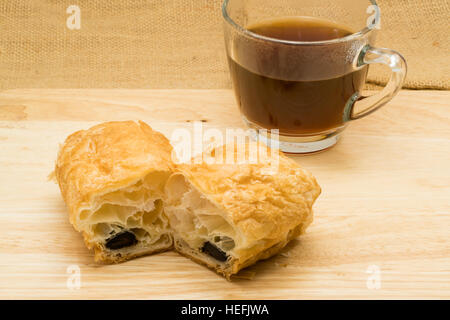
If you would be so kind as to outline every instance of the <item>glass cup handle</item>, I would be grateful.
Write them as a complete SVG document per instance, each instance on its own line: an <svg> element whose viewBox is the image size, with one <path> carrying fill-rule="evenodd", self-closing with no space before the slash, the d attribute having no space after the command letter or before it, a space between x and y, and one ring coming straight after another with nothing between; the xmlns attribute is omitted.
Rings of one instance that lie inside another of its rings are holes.
<svg viewBox="0 0 450 320"><path fill-rule="evenodd" d="M349 110L347 117L348 120L355 120L367 116L381 107L391 100L398 92L401 88L407 73L407 67L406 62L402 55L394 50L383 48L376 48L367 45L362 50L358 58L357 65L359 67L370 64L378 63L387 65L391 68L392 72L391 76L386 86L379 92L370 96L361 96L359 93L354 96L352 106L346 110Z"/></svg>

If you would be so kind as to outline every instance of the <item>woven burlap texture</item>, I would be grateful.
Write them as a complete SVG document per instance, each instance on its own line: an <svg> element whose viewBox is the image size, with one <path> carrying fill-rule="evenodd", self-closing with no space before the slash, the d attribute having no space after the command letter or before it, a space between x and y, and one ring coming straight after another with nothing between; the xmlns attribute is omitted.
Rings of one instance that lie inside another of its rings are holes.
<svg viewBox="0 0 450 320"><path fill-rule="evenodd" d="M0 88L24 88L28 87L73 88L230 88L230 83L224 48L221 11L221 0L123 0L119 1L91 0L2 0L0 6ZM450 89L448 18L450 14L449 0L379 0L382 17L382 27L378 37L377 45L394 49L402 53L407 60L409 69L405 88L423 88ZM81 29L72 31L66 27L67 9L70 5L78 5L81 9ZM369 80L373 83L382 84L387 80L388 71L378 67L371 70Z"/></svg>

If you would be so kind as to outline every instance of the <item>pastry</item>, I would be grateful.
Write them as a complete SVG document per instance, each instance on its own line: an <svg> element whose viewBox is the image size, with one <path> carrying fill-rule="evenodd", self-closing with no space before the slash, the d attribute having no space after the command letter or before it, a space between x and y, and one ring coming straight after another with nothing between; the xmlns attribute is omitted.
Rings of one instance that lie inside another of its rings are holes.
<svg viewBox="0 0 450 320"><path fill-rule="evenodd" d="M266 259L280 251L288 242L303 233L313 219L312 206L321 191L314 177L295 162L277 151L259 145L260 154L254 163L226 163L226 154L232 152L230 159L237 159L236 153L237 147L219 147L210 151L209 158L219 154L222 160L217 163L202 161L193 161L189 164L180 164L168 180L166 186L165 210L173 232L175 249L182 254L213 269L228 278L242 269L261 259ZM248 143L245 150L250 150Z"/></svg>
<svg viewBox="0 0 450 320"><path fill-rule="evenodd" d="M173 169L171 158L172 148L168 141L161 133L154 131L144 122L125 121L123 122L109 122L97 125L89 129L76 132L68 137L59 151L54 173L70 215L70 221L76 230L82 233L87 247L94 249L96 261L107 262L119 262L139 256L169 249L174 245L168 220L163 207L164 186Z"/></svg>
<svg viewBox="0 0 450 320"><path fill-rule="evenodd" d="M205 152L189 163L175 165L172 161L172 148L167 139L142 122L125 121L104 123L75 133L69 136L59 151L54 173L69 212L70 221L76 230L82 233L87 247L94 249L96 262L120 262L139 256L174 248L180 253L215 270L229 279L240 270L262 259L266 259L280 251L288 242L303 233L312 220L312 207L321 190L314 177L307 171L281 153L264 145L252 143L217 147Z"/></svg>

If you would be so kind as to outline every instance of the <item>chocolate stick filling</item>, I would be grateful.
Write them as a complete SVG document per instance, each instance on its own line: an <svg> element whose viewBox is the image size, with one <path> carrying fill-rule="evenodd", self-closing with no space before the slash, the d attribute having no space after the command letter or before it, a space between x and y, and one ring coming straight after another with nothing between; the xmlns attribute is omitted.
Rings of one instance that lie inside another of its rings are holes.
<svg viewBox="0 0 450 320"><path fill-rule="evenodd" d="M105 244L106 248L107 248L111 250L115 250L134 245L138 242L135 235L133 233L126 231L125 231L116 235L111 238L107 239L106 246Z"/></svg>
<svg viewBox="0 0 450 320"><path fill-rule="evenodd" d="M205 242L201 250L205 253L209 255L219 261L224 262L228 259L227 254L223 251L211 243L209 242Z"/></svg>

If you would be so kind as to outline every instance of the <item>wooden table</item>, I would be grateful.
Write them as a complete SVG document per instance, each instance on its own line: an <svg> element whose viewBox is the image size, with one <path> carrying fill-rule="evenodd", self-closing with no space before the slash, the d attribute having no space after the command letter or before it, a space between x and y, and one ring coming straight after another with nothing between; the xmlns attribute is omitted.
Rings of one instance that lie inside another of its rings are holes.
<svg viewBox="0 0 450 320"><path fill-rule="evenodd" d="M252 280L240 279L231 282L173 252L141 258L118 265L101 266L94 264L92 253L86 249L80 235L71 226L57 185L47 180L47 175L52 171L58 147L71 132L108 120L141 119L168 136L178 127L192 128L192 120L202 120L205 127L243 127L232 92L228 90L9 90L0 93L0 298L117 298L168 299L172 298L225 299L398 298L450 298L450 92L426 91L404 91L380 111L351 125L338 145L327 152L295 158L316 176L324 191L315 204L315 220L305 235L292 243L279 255L246 270L247 275L255 274ZM81 289L68 289L67 280L77 267L81 274Z"/></svg>

